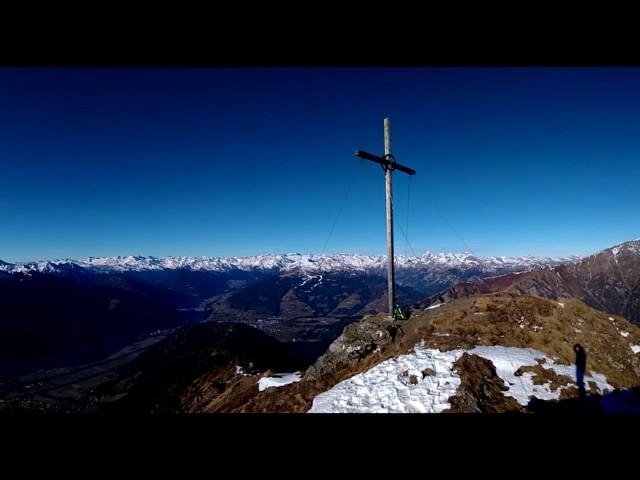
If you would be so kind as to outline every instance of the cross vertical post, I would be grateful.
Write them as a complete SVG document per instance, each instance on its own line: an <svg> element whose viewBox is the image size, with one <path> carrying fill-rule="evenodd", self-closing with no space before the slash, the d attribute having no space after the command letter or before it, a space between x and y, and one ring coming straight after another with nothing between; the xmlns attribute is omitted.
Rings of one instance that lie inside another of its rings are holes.
<svg viewBox="0 0 640 480"><path fill-rule="evenodd" d="M393 316L395 305L395 281L394 258L393 212L392 168L385 168L386 211L387 250L388 289L388 313ZM388 117L384 119L384 155L386 160L392 162L391 147L391 131L390 120Z"/></svg>
<svg viewBox="0 0 640 480"><path fill-rule="evenodd" d="M382 166L385 172L386 214L387 248L388 290L388 311L390 316L394 319L395 301L395 279L394 256L393 223L393 206L392 173L395 169L411 175L415 175L415 170L400 164L396 162L391 152L391 145L390 118L384 118L384 156L380 157L363 151L358 150L354 153L358 157L378 163Z"/></svg>

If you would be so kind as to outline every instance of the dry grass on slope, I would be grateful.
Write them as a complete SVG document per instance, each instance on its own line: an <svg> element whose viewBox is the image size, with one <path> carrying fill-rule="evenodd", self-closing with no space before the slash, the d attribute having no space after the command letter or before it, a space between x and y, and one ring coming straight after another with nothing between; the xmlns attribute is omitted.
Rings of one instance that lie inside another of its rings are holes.
<svg viewBox="0 0 640 480"><path fill-rule="evenodd" d="M579 343L585 348L587 355L587 369L604 374L612 385L618 388L637 386L640 382L640 355L632 353L631 345L640 345L640 328L621 317L598 311L575 299L564 299L556 302L528 295L497 293L458 299L437 309L430 323L434 331L427 345L445 350L457 348L471 348L476 345L497 345L534 348L556 359L558 363L570 365L575 362L574 344Z"/></svg>

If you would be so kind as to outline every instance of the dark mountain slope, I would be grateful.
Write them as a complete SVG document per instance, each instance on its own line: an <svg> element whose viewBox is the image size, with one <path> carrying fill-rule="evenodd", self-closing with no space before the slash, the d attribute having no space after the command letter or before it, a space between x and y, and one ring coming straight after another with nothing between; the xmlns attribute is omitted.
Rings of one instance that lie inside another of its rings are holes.
<svg viewBox="0 0 640 480"><path fill-rule="evenodd" d="M156 329L171 328L180 324L180 318L175 310L155 299L130 290L109 286L85 286L71 280L43 274L13 275L0 281L0 373L9 376L42 367L62 366L95 360L134 340L140 335Z"/></svg>
<svg viewBox="0 0 640 480"><path fill-rule="evenodd" d="M600 310L624 316L633 323L640 324L640 239L619 245L602 251L573 264L566 264L551 268L457 284L419 303L417 307L424 307L452 299L474 294L507 291L536 295L541 297L554 299L565 298L579 298L589 305Z"/></svg>
<svg viewBox="0 0 640 480"><path fill-rule="evenodd" d="M176 412L201 411L222 398L231 395L235 398L247 396L247 400L258 392L256 374L272 370L289 372L305 368L309 363L297 351L256 329L244 324L207 322L192 326L180 328L142 355L122 371L123 379L116 384L103 387L100 392L104 400L123 397L114 403L101 408L106 411L131 412Z"/></svg>

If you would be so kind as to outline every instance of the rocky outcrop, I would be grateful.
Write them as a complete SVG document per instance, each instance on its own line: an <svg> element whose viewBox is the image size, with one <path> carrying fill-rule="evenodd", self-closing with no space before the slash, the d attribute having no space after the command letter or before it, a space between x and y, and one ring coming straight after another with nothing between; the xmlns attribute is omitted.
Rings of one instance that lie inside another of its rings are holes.
<svg viewBox="0 0 640 480"><path fill-rule="evenodd" d="M407 345L401 340L406 337L405 332L407 325L390 319L385 313L377 315L365 317L361 321L348 325L340 336L329 346L328 350L307 369L300 382L261 392L245 404L226 411L245 412L292 412L301 413L309 410L314 397L341 381L369 368L386 359L406 351Z"/></svg>
<svg viewBox="0 0 640 480"><path fill-rule="evenodd" d="M491 361L476 355L464 353L454 364L455 371L460 375L461 383L455 395L448 399L452 407L444 412L459 413L500 413L521 411L521 407L515 399L504 395L504 391L510 389L497 374L494 366Z"/></svg>

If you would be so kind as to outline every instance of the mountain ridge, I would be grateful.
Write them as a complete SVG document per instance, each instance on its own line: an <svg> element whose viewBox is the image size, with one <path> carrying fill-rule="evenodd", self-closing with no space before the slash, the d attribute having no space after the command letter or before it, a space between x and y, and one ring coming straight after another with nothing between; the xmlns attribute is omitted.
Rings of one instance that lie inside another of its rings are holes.
<svg viewBox="0 0 640 480"><path fill-rule="evenodd" d="M580 299L594 308L623 316L633 323L640 324L640 240L632 240L600 251L577 262L555 266L550 269L537 269L490 278L479 279L458 283L430 297L416 305L418 309L457 298L477 294L490 293L498 291L514 291L519 293L530 294L545 298L556 299L572 297Z"/></svg>
<svg viewBox="0 0 640 480"><path fill-rule="evenodd" d="M386 255L339 254L329 255L289 253L238 257L180 256L157 257L153 256L131 256L89 257L80 260L70 259L61 259L11 263L0 260L0 270L10 273L28 273L34 271L42 273L53 273L74 268L83 268L98 272L159 270L166 269L183 269L212 271L249 270L255 269L281 271L296 269L311 271L373 270L386 268ZM490 269L513 268L531 268L577 261L582 257L574 255L563 257L533 256L476 256L468 252L454 253L436 253L427 252L420 256L396 256L396 267L400 269L429 266L456 267L465 267L470 268L482 266Z"/></svg>

